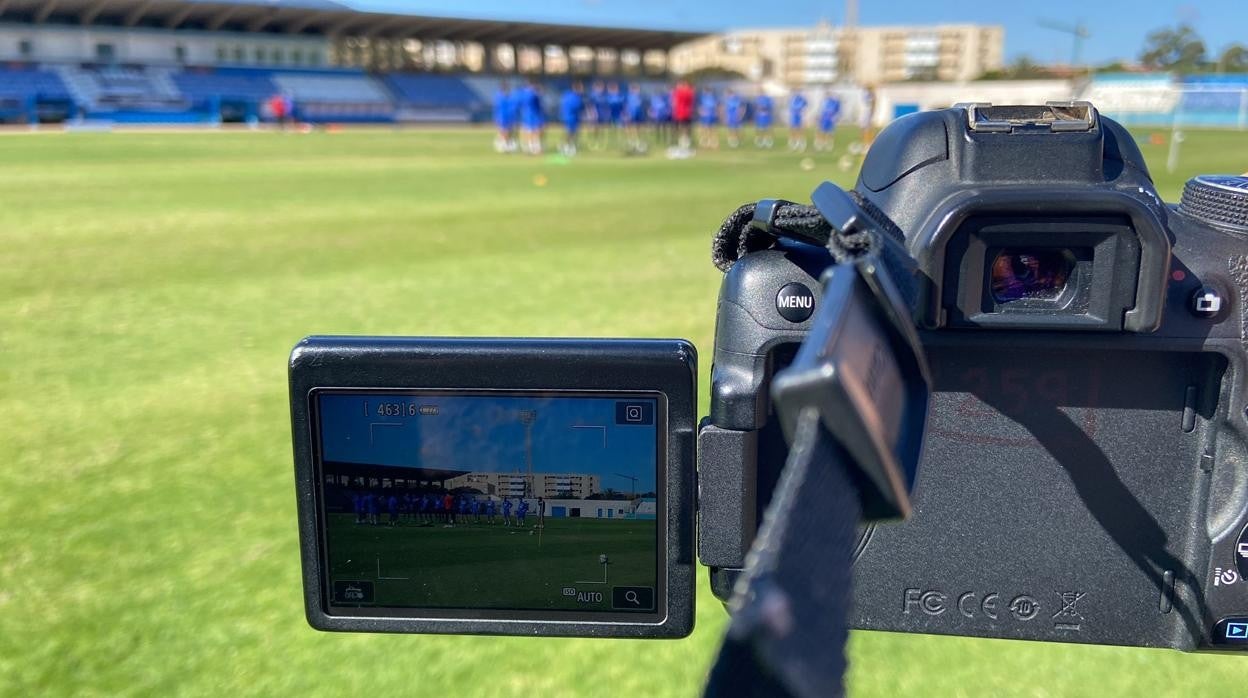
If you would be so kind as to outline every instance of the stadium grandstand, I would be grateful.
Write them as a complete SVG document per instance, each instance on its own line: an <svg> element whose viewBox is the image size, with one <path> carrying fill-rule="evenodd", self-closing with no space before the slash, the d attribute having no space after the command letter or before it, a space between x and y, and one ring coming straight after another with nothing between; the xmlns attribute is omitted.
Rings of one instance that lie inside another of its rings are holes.
<svg viewBox="0 0 1248 698"><path fill-rule="evenodd" d="M488 118L490 97L501 80L534 78L554 91L574 77L610 76L621 81L657 82L667 78L669 50L704 33L431 17L358 11L328 0L0 0L0 121L11 123L83 122L193 124L264 121L273 117L264 106L274 94L290 98L297 119L310 122L468 122Z"/></svg>

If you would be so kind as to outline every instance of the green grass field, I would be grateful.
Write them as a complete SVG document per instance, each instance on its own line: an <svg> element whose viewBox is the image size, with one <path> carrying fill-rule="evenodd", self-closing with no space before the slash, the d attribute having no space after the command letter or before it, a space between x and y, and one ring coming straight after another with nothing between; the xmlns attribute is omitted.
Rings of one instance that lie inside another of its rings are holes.
<svg viewBox="0 0 1248 698"><path fill-rule="evenodd" d="M463 516L452 528L439 524L420 526L405 522L395 526L355 524L353 514L331 514L326 532L333 580L362 580L375 582L374 605L399 607L611 610L610 586L656 586L656 533L654 520L547 519L541 530L535 528L536 518L530 515L524 525L503 526L501 516L494 526ZM564 587L607 594L591 603L561 594ZM599 555L608 555L608 581L606 585Z"/></svg>
<svg viewBox="0 0 1248 698"><path fill-rule="evenodd" d="M323 634L308 628L302 611L285 366L291 345L309 333L688 337L702 349L705 396L719 273L709 264L709 238L725 214L741 203L769 195L804 200L820 178L853 181L825 155L807 172L794 154L723 151L680 162L597 154L566 163L491 153L486 130L328 133L79 134L0 138L0 695L186 695L695 696L726 620L701 575L696 631L689 639L669 642ZM851 690L858 695L1227 695L1242 689L1248 659L1149 650L859 633L853 635ZM1165 146L1145 146L1163 194L1172 200L1192 172L1248 170L1248 133L1192 132L1186 137L1182 173L1164 174Z"/></svg>

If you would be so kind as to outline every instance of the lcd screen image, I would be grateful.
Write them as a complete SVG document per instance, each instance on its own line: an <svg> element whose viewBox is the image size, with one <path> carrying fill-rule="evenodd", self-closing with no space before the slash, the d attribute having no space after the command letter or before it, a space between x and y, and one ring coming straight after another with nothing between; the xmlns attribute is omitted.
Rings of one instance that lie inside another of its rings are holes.
<svg viewBox="0 0 1248 698"><path fill-rule="evenodd" d="M320 497L330 613L358 615L420 615L418 608L453 612L510 611L651 614L659 612L661 531L664 401L653 393L619 394L320 391L313 396L318 428Z"/></svg>

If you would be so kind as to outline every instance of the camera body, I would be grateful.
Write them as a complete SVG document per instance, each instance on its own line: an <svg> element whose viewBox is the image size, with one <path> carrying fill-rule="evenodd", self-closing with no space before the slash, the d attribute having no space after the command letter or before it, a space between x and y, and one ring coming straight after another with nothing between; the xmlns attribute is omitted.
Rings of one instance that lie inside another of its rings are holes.
<svg viewBox="0 0 1248 698"><path fill-rule="evenodd" d="M1084 102L1033 107L969 105L903 117L881 132L866 158L855 189L901 228L921 273L916 319L934 382L926 445L914 488L912 518L903 525L863 528L855 552L853 625L857 628L1039 640L1197 649L1248 649L1248 474L1245 295L1248 290L1248 193L1242 179L1207 177L1190 181L1180 206L1162 204L1131 134ZM725 275L718 304L710 414L699 431L699 555L721 600L729 597L788 452L769 391L773 376L791 362L819 307L819 278L832 261L826 249L783 240L776 248L744 255Z"/></svg>
<svg viewBox="0 0 1248 698"><path fill-rule="evenodd" d="M1248 650L1248 177L1202 176L1188 182L1180 205L1163 204L1130 133L1085 102L1011 107L974 104L902 117L881 133L864 160L851 213L895 223L914 262L912 327L903 303L890 302L889 323L829 321L865 317L864 277L828 274L834 260L828 249L782 237L770 248L741 254L724 277L718 304L709 415L695 431L696 353L682 340L584 340L324 337L304 339L290 356L290 394L306 611L311 625L323 630L679 638L692 630L695 558L708 567L713 592L725 602L732 595L786 462L793 413L824 377L853 399L820 416L829 432L849 445L859 428L909 445L905 478L893 480L891 505L907 499L911 517L905 524L861 527L853 550L854 628L1200 650ZM828 223L838 220L828 184L815 191L814 202ZM785 373L809 335L802 357L830 361ZM865 502L868 517L906 510ZM846 447L847 459L862 470L861 450Z"/></svg>

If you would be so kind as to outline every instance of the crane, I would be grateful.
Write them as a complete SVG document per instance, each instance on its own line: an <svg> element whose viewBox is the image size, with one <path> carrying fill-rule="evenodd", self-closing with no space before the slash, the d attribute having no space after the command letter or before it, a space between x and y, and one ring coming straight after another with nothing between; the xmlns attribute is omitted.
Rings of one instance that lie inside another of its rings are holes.
<svg viewBox="0 0 1248 698"><path fill-rule="evenodd" d="M1071 62L1072 69L1077 68L1079 64L1083 42L1091 36L1085 24L1081 21L1071 24L1054 20L1040 19L1036 23L1041 27L1071 35L1073 40Z"/></svg>
<svg viewBox="0 0 1248 698"><path fill-rule="evenodd" d="M615 476L630 480L630 494L636 495L636 483L639 478L627 474L615 473Z"/></svg>

